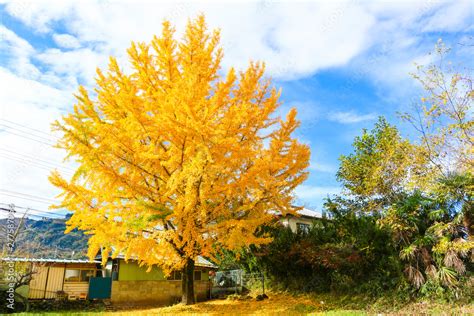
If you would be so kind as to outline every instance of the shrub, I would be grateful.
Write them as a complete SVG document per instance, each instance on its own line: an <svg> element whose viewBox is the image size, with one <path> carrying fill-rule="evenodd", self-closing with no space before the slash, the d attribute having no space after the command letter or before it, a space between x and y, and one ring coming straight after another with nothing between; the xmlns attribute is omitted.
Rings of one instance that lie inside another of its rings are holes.
<svg viewBox="0 0 474 316"><path fill-rule="evenodd" d="M395 248L392 244L389 231L377 225L377 218L371 215L358 214L332 209L330 218L325 218L315 221L308 233L293 233L289 228L281 226L266 228L273 238L272 243L258 250L254 248L246 254L241 254L240 264L244 267L249 268L248 262L256 262L253 269L264 270L270 280L272 286L281 289L287 289L308 292L322 292L351 293L360 292L375 295L387 290L394 289L398 284L401 277L401 265Z"/></svg>

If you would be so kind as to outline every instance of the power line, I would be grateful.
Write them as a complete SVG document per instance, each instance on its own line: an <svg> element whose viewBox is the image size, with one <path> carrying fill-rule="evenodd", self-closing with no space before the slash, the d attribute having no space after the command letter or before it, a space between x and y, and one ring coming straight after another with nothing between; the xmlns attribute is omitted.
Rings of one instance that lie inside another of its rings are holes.
<svg viewBox="0 0 474 316"><path fill-rule="evenodd" d="M0 195L4 195L7 196L21 199L33 202L35 202L49 205L60 202L56 201L43 198L33 196L26 194L19 193L0 189Z"/></svg>
<svg viewBox="0 0 474 316"><path fill-rule="evenodd" d="M31 164L31 165L51 171L54 168L61 168L58 166L50 165L46 165L48 164L33 160L29 160L22 158L16 157L9 154L7 154L0 152L0 156L8 159L27 164ZM74 172L68 171L72 169L67 169L69 170L62 170L62 172L72 175L73 173Z"/></svg>
<svg viewBox="0 0 474 316"><path fill-rule="evenodd" d="M11 205L15 208L17 208L26 210L30 210L43 213L55 215L60 215L60 214L53 212L46 211L37 209L30 207L20 206L13 204L9 204L1 202L0 203L2 205L11 206ZM67 214L69 214L72 212L67 211Z"/></svg>
<svg viewBox="0 0 474 316"><path fill-rule="evenodd" d="M37 214L25 212L19 212L15 211L14 214L17 215L22 215L26 217L34 217L44 219L42 218L55 219L64 219L65 217L66 216L56 217L51 217L51 215L47 215ZM6 208L0 207L0 211L7 212L11 215L11 211L10 210Z"/></svg>
<svg viewBox="0 0 474 316"><path fill-rule="evenodd" d="M49 205L53 204L51 202L47 202L38 200L36 200L29 198L18 196L16 196L11 194L5 193L1 193L0 191L0 195L4 195L7 196L21 199L26 200L32 202L41 203Z"/></svg>
<svg viewBox="0 0 474 316"><path fill-rule="evenodd" d="M26 129L41 133L57 139L60 139L57 136L53 135L50 133L44 132L44 131L29 127L12 121L1 118L0 119L2 121L7 122L7 123L16 125Z"/></svg>
<svg viewBox="0 0 474 316"><path fill-rule="evenodd" d="M51 138L47 138L43 136L38 135L35 133L34 133L13 127L0 122L0 126L1 126L4 128L11 129L17 132L23 133L28 135L31 136L47 141L52 141L52 139Z"/></svg>
<svg viewBox="0 0 474 316"><path fill-rule="evenodd" d="M50 201L55 203L58 202L57 200L46 198L41 197L24 193L18 192L2 189L0 189L0 191L6 192L12 194L16 194L26 196L33 198L40 199L47 201Z"/></svg>
<svg viewBox="0 0 474 316"><path fill-rule="evenodd" d="M19 158L2 153L0 153L0 157L2 157L15 161L22 163L29 164L33 166L44 170L51 171L52 171L52 168L56 168L54 166L50 166L46 165L33 161L31 161ZM63 171L65 170L61 171L69 175L70 175L74 174L69 171Z"/></svg>
<svg viewBox="0 0 474 316"><path fill-rule="evenodd" d="M35 209L27 208L25 211L21 212L15 209L19 208L14 205L13 206L14 211L13 213L17 215L26 215L26 216L30 215L34 216L43 217L54 219L63 219L68 214L61 214L43 211L40 211ZM4 207L0 208L4 210L7 210L10 212L10 210ZM0 204L4 205L8 205L5 203L0 203ZM11 207L11 204L7 206ZM34 212L36 213L31 213Z"/></svg>
<svg viewBox="0 0 474 316"><path fill-rule="evenodd" d="M44 163L49 164L56 167L65 169L73 171L75 171L74 169L63 165L59 163L54 161L50 161L36 157L35 157L21 153L11 150L3 148L0 148L0 151L4 151L8 153L9 153L22 157L36 161L39 161Z"/></svg>
<svg viewBox="0 0 474 316"><path fill-rule="evenodd" d="M2 126L5 128L13 129L14 130L36 137L41 138L48 141L52 140L51 135L48 135L48 137L40 135L38 135L39 133L35 131L35 132L30 131L29 132L29 128L26 127L20 128L13 126L9 126L11 125L7 124L0 122L0 126ZM24 130L22 129L28 129L28 130Z"/></svg>
<svg viewBox="0 0 474 316"><path fill-rule="evenodd" d="M41 143L52 147L55 145L51 143L47 143L43 141L35 139L19 134L6 130L4 130L4 132L18 136L23 137L23 138L38 142L39 143Z"/></svg>

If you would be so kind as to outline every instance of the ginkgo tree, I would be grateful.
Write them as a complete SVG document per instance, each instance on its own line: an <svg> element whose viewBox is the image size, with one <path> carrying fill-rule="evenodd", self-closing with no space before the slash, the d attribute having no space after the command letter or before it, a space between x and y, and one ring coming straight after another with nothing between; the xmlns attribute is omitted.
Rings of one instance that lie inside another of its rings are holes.
<svg viewBox="0 0 474 316"><path fill-rule="evenodd" d="M238 72L231 68L225 75L221 67L223 54L219 44L219 31L208 31L203 15L188 23L181 41L175 39L173 27L165 20L160 38L154 37L150 44L133 42L128 51L132 69L126 73L112 57L107 71L97 70L96 87L93 94L80 86L73 111L54 123L53 128L63 133L57 146L66 150L69 158L79 164L72 179L65 179L57 171L51 174L50 181L62 190L61 203L53 207L66 208L74 212L68 223L67 232L77 228L91 235L88 254L91 259L100 251L139 260L140 264L148 266L158 265L167 273L176 270L182 271L182 303L194 304L193 273L196 258L201 255L212 259L222 249L234 250L251 244L258 245L271 241L268 236L256 233L262 225L271 222L276 211L283 214L295 212L293 190L306 179L310 152L307 145L299 143L292 135L298 125L295 109L290 110L285 120L276 115L280 94L264 76L264 64L252 62L245 71Z"/></svg>

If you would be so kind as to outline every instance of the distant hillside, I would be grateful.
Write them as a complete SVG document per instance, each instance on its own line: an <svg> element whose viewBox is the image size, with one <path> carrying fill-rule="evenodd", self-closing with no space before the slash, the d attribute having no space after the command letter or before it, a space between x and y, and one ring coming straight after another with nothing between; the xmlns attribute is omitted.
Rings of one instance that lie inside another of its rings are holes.
<svg viewBox="0 0 474 316"><path fill-rule="evenodd" d="M85 258L87 251L87 246L88 236L76 230L68 234L64 234L66 226L65 223L68 218L62 219L45 219L41 220L25 219L23 226L17 239L16 246L18 256L24 256L46 258ZM6 240L5 231L1 228L1 239L0 244L2 248ZM6 219L0 219L0 227L6 227Z"/></svg>

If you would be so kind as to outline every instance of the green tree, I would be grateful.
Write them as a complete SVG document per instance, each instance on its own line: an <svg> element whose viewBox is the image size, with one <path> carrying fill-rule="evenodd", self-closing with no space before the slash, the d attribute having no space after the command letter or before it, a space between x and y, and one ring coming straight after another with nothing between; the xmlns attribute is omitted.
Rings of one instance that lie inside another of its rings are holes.
<svg viewBox="0 0 474 316"><path fill-rule="evenodd" d="M459 67L449 60L451 52L440 39L436 45L434 54L435 58L434 62L429 65L417 65L417 72L412 75L422 86L424 90L421 102L415 104L412 112L404 113L401 117L412 124L418 133L419 137L418 155L430 163L426 164L423 182L425 191L440 193L444 190L458 190L460 182L469 183L474 169L474 125L473 108L474 94L472 74L472 69ZM468 228L470 235L474 236L474 209L472 203L472 198L474 191L474 185L461 185L464 198L459 202L464 205L460 210L463 215L464 225Z"/></svg>
<svg viewBox="0 0 474 316"><path fill-rule="evenodd" d="M417 160L415 146L401 136L397 128L388 122L381 116L371 131L364 129L361 136L356 137L352 145L354 150L351 154L340 156L340 166L336 177L342 184L345 190L345 194L354 198L356 203L363 203L365 211L379 211L394 202L405 189L411 177L420 173L422 162Z"/></svg>
<svg viewBox="0 0 474 316"><path fill-rule="evenodd" d="M348 194L333 207L340 209L346 208L355 214L362 214L371 211L373 216L380 217L379 224L388 229L405 265L404 271L409 281L419 293L433 293L450 295L459 291L461 281L466 272L467 263L471 260L474 247L472 237L465 230L462 219L468 214L472 214L472 195L473 181L470 173L437 172L440 166L435 166L427 154L423 144L415 145L402 138L396 127L389 124L381 117L371 132L364 130L362 136L354 138L354 153L341 157L341 165L337 175L344 186ZM468 227L469 222L464 220L464 225Z"/></svg>
<svg viewBox="0 0 474 316"><path fill-rule="evenodd" d="M422 86L424 90L421 102L415 104L412 112L403 114L402 118L412 124L419 134L419 142L423 149L420 153L426 157L437 171L430 180L435 181L441 176L447 176L452 172L462 173L474 170L474 127L473 110L474 93L471 69L462 68L452 63L449 59L451 50L440 40L437 44L433 54L435 58L433 63L426 65L417 65L417 71L412 75Z"/></svg>

